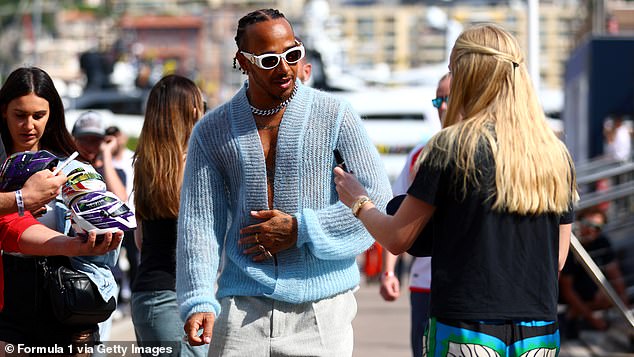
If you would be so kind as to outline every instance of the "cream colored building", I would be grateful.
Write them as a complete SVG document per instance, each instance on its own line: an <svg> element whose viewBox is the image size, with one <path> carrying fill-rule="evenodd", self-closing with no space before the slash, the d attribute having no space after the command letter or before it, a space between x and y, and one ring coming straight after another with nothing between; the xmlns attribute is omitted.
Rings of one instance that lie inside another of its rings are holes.
<svg viewBox="0 0 634 357"><path fill-rule="evenodd" d="M332 7L332 13L339 18L342 32L342 37L346 39L346 49L349 63L353 65L369 66L384 62L393 70L401 70L444 61L448 51L446 41L445 30L431 27L427 15L431 8L423 6L357 6L353 7ZM540 2L540 49L540 67L543 87L561 88L565 62L574 44L575 33L583 16L579 7L568 4L557 4ZM527 49L527 10L524 3L513 6L477 6L459 5L443 8L449 19L453 19L466 27L472 24L483 22L492 22L502 25L517 36L523 49Z"/></svg>
<svg viewBox="0 0 634 357"><path fill-rule="evenodd" d="M445 30L431 27L428 18L429 7L422 5L399 5L394 1L389 5L345 6L342 1L329 1L331 23L338 25L347 65L369 67L386 64L392 71L404 70L444 61L449 50ZM544 87L561 88L565 62L574 45L575 35L585 16L585 9L575 5L573 1L540 1L541 48L540 55L542 83ZM480 22L493 22L503 25L517 36L523 48L527 49L527 12L526 3L518 2L514 5L490 6L461 5L442 7L449 18L465 26ZM237 15L253 9L271 7L280 9L292 20L299 30L309 14L305 14L304 9L311 1L297 0L207 0L208 8L224 11L223 24L234 23ZM145 0L120 0L118 5L132 12L146 9L157 2ZM177 1L162 1L162 10L179 8ZM222 28L224 35L232 34L228 28ZM228 42L218 38L218 42ZM228 22L227 16L233 18Z"/></svg>

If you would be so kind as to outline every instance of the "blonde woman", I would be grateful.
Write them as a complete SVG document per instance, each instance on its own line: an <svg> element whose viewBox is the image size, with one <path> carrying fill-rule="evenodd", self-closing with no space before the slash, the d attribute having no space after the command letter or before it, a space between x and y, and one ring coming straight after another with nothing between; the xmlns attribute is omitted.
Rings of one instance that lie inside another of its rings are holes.
<svg viewBox="0 0 634 357"><path fill-rule="evenodd" d="M138 143L134 160L134 200L137 220L140 224L136 237L137 245L141 251L141 261L132 288L132 317L139 346L156 347L160 345L172 348L173 356L202 356L207 354L207 346L192 347L182 341L183 331L176 301L175 284L175 257L177 220L179 212L180 189L182 184L188 141L194 125L204 113L205 105L199 89L190 79L176 75L170 75L163 78L152 88L148 100L144 123Z"/></svg>
<svg viewBox="0 0 634 357"><path fill-rule="evenodd" d="M432 278L430 316L424 348L429 356L455 354L519 356L529 351L546 356L555 356L559 349L559 334L556 319L557 279L568 252L572 218L572 205L576 197L574 167L569 153L547 124L529 79L521 50L515 38L505 30L495 25L480 25L463 31L454 45L449 66L452 76L450 104L441 130L426 146L419 161L420 169L401 206L394 216L388 216L378 211L355 176L335 167L335 181L341 201L346 204L380 243L396 255L408 249L425 226L433 223L432 242Z"/></svg>

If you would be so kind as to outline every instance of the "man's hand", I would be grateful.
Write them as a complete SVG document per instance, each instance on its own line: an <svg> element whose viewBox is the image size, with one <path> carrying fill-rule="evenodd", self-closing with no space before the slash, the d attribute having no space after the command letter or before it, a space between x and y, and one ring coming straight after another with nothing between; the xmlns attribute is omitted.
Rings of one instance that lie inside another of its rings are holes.
<svg viewBox="0 0 634 357"><path fill-rule="evenodd" d="M381 283L380 292L381 295L385 301L395 301L400 295L400 283L397 277L393 275L387 275L389 276L382 275L381 279Z"/></svg>
<svg viewBox="0 0 634 357"><path fill-rule="evenodd" d="M200 313L195 313L190 316L185 323L184 327L185 335L188 343L192 346L198 346L211 343L211 341L215 319L214 313L202 312ZM202 328L203 330L202 335L198 336L198 331Z"/></svg>
<svg viewBox="0 0 634 357"><path fill-rule="evenodd" d="M254 254L253 261L263 261L272 257L272 255L295 246L297 241L297 223L296 218L286 213L276 210L264 210L260 211L252 211L251 215L258 219L264 220L264 222L248 226L240 230L242 237L238 243L242 245L251 245L242 252L245 254Z"/></svg>

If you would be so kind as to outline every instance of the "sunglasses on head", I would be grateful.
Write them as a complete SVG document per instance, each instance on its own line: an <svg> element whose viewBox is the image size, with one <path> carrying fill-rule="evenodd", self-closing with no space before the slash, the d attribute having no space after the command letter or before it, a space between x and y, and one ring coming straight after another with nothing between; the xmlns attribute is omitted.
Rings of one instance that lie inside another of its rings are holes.
<svg viewBox="0 0 634 357"><path fill-rule="evenodd" d="M432 98L432 103L435 108L439 108L441 107L443 102L448 103L449 96L445 96L443 97L437 97L433 99Z"/></svg>
<svg viewBox="0 0 634 357"><path fill-rule="evenodd" d="M246 57L251 63L255 64L259 68L267 70L272 69L278 66L282 58L288 64L294 64L298 62L303 58L305 54L305 50L303 44L298 43L298 45L289 49L283 53L279 54L270 54L256 55L243 51L239 52Z"/></svg>

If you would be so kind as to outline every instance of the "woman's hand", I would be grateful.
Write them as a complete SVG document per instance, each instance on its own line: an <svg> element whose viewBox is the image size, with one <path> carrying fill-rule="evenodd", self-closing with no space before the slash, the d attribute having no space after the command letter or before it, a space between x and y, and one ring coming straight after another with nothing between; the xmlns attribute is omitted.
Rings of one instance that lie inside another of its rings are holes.
<svg viewBox="0 0 634 357"><path fill-rule="evenodd" d="M75 251L76 252L75 256L91 256L102 255L110 251L118 248L124 236L124 232L118 229L114 234L110 232L103 234L103 240L97 240L97 234L93 231L89 232L87 239L78 236L74 237L71 237L69 244L71 245L70 252Z"/></svg>
<svg viewBox="0 0 634 357"><path fill-rule="evenodd" d="M343 169L338 166L333 169L335 175L334 180L339 197L342 203L343 203L350 208L360 196L368 196L367 192L363 185L359 182L354 174L345 172Z"/></svg>
<svg viewBox="0 0 634 357"><path fill-rule="evenodd" d="M90 232L87 237L69 237L53 230L41 224L34 224L28 228L22 233L18 242L19 248L19 252L32 255L40 255L49 256L53 255L76 256L91 256L102 255L110 251L118 248L123 238L123 231L118 231L114 233L105 233L103 241L98 241L95 232Z"/></svg>

